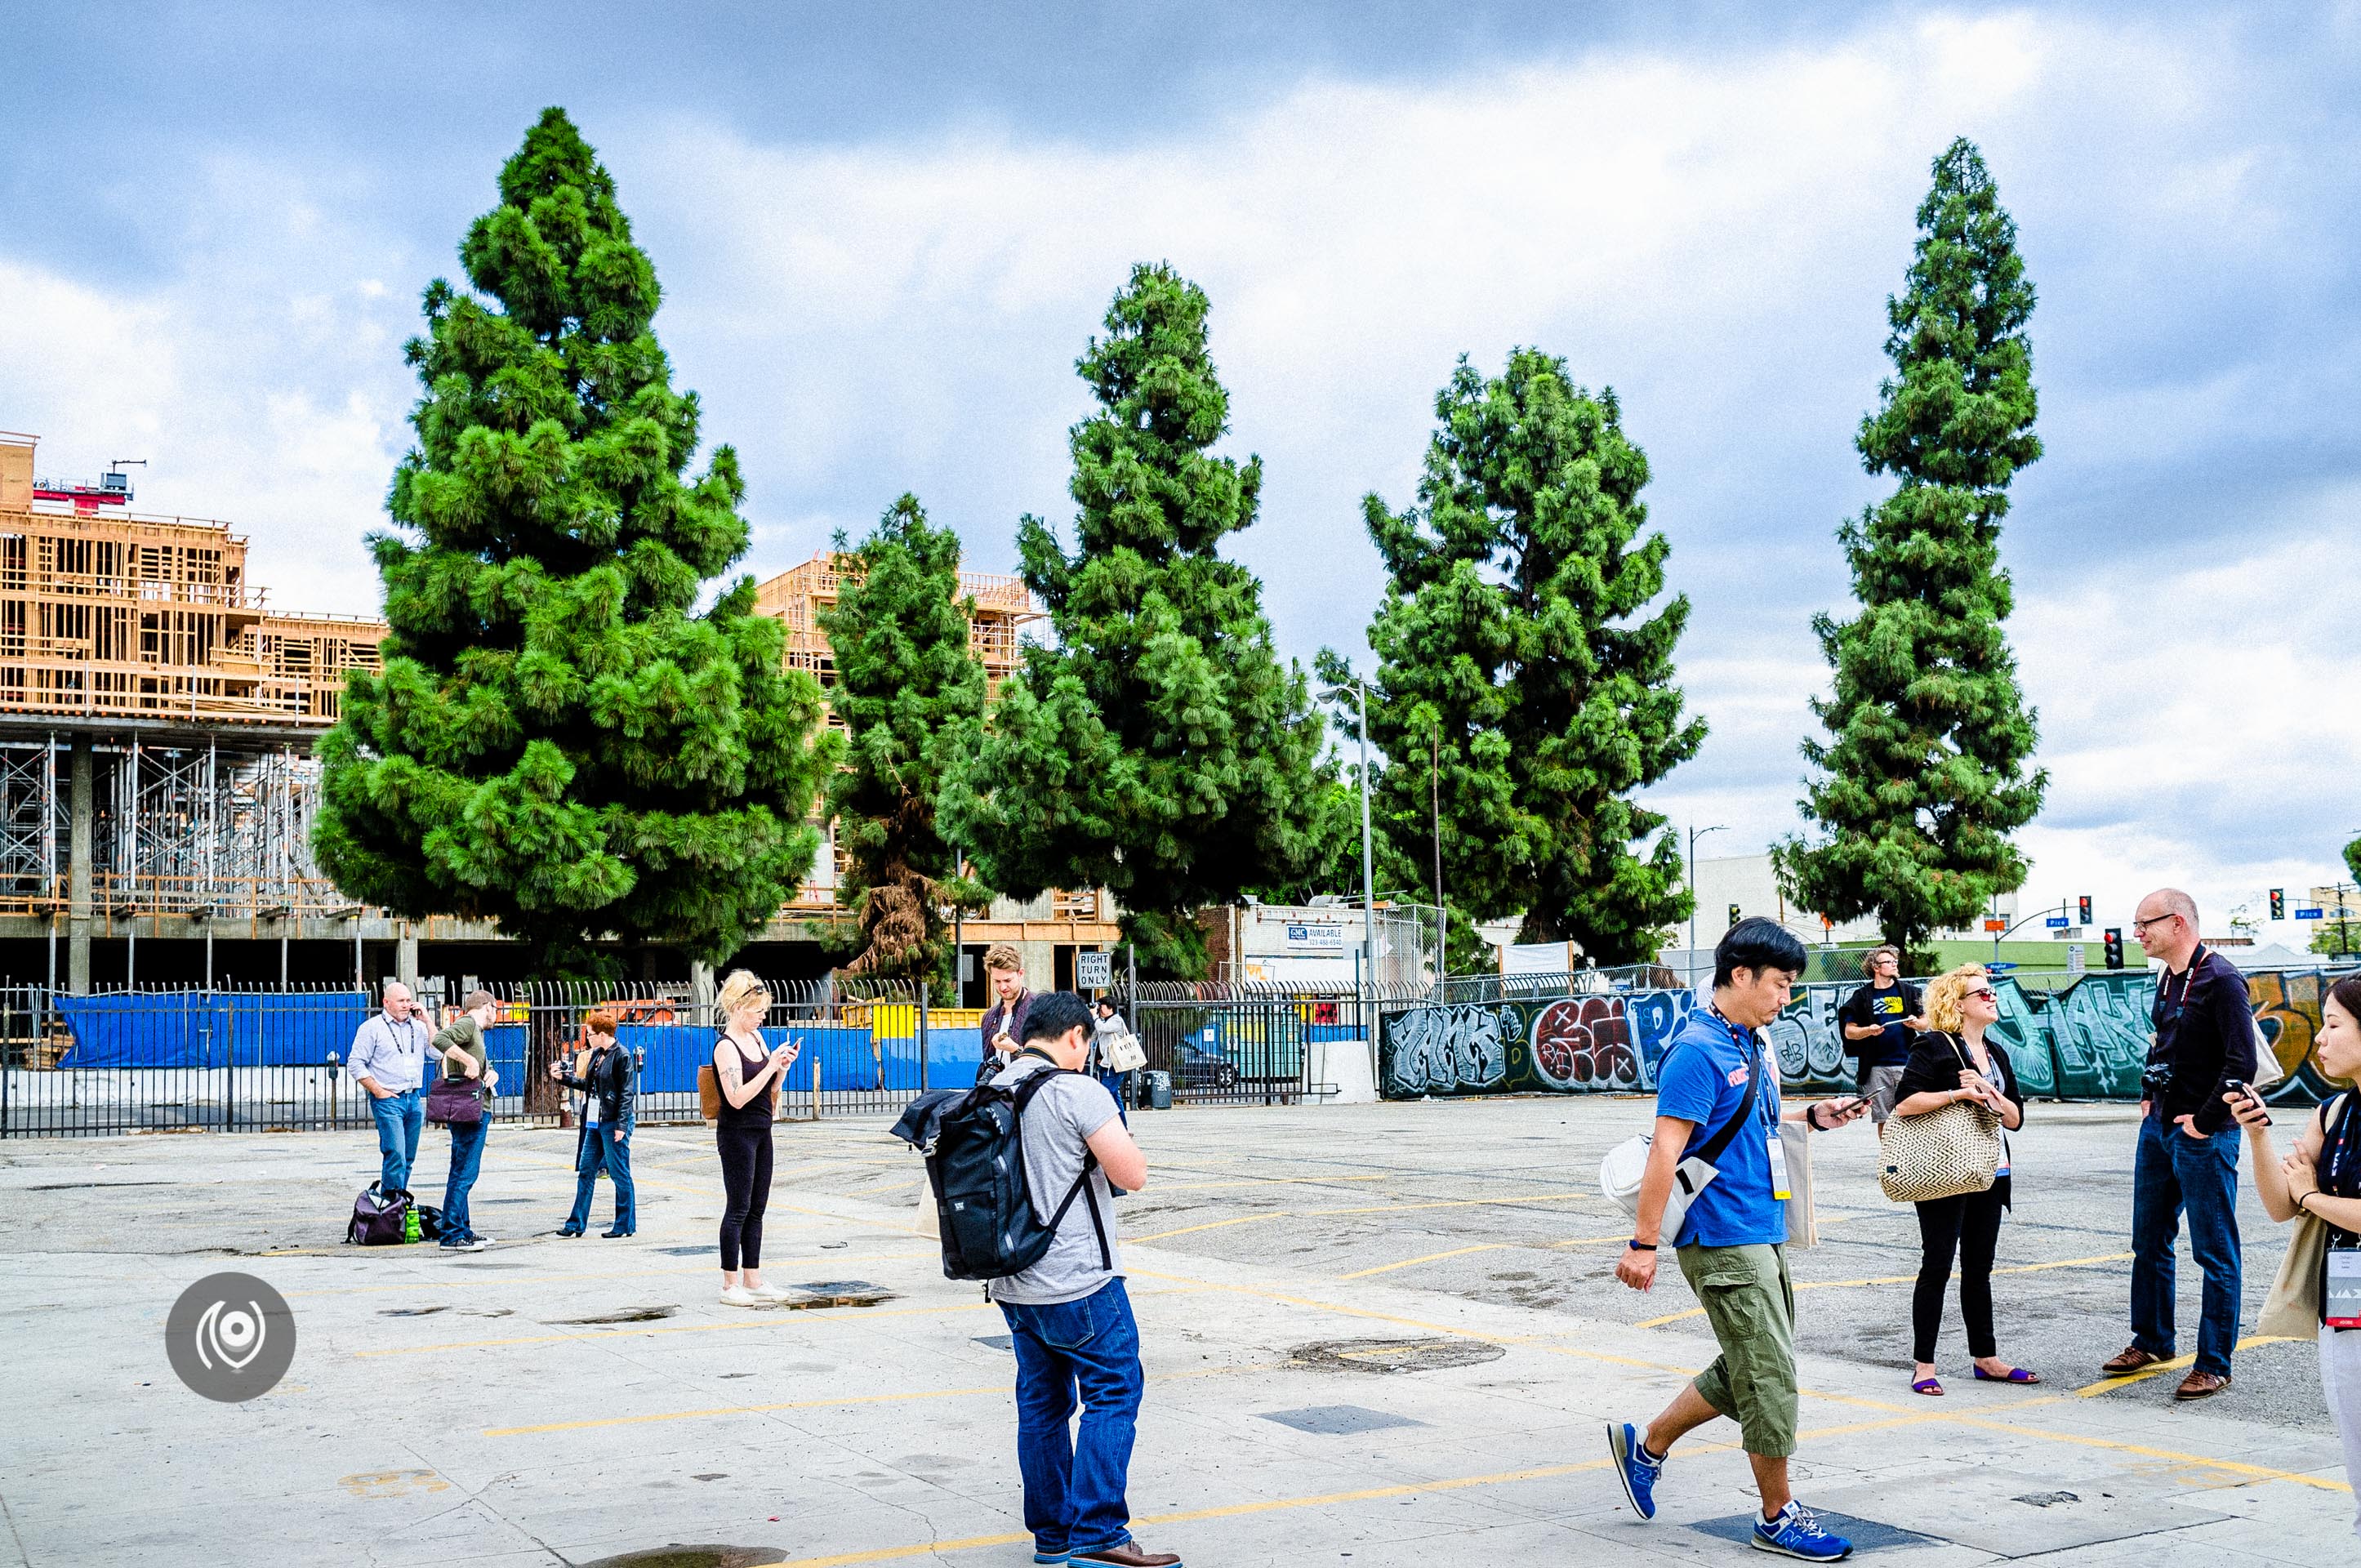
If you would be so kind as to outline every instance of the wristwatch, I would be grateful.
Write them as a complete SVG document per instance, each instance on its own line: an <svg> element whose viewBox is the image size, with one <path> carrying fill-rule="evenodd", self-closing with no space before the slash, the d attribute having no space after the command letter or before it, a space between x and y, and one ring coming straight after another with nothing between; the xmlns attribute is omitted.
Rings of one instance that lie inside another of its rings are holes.
<svg viewBox="0 0 2361 1568"><path fill-rule="evenodd" d="M1655 1252L1659 1249L1657 1244L1646 1244L1633 1238L1627 1242L1627 1250Z"/></svg>

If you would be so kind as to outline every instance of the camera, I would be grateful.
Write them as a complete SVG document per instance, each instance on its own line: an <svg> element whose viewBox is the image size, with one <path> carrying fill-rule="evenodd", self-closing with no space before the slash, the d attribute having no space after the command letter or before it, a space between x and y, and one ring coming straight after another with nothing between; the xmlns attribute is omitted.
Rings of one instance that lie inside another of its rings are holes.
<svg viewBox="0 0 2361 1568"><path fill-rule="evenodd" d="M2140 1080L2144 1098L2160 1100L2166 1097L2173 1079L2172 1066L2168 1062L2147 1064L2144 1069Z"/></svg>

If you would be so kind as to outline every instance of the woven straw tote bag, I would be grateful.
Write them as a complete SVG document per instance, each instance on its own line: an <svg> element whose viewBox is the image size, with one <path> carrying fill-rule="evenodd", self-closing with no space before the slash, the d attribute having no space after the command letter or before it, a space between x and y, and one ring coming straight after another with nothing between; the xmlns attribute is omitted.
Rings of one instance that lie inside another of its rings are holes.
<svg viewBox="0 0 2361 1568"><path fill-rule="evenodd" d="M1992 1189L2003 1157L1999 1114L1976 1102L1960 1101L1924 1113L1890 1117L1881 1131L1881 1184L1888 1199L1896 1202L1918 1202ZM1956 1038L1950 1040L1964 1067L1969 1064Z"/></svg>

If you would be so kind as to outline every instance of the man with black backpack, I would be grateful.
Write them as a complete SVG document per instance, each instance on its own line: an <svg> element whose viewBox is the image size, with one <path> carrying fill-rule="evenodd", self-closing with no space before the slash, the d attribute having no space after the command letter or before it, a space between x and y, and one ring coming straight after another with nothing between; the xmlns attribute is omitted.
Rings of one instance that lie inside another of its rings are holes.
<svg viewBox="0 0 2361 1568"><path fill-rule="evenodd" d="M1130 1536L1125 1486L1144 1383L1137 1331L1120 1268L1111 1189L1137 1191L1146 1182L1146 1161L1106 1089L1083 1071L1094 1026L1088 1005L1076 992L1057 992L1031 999L1015 1056L979 1094L1009 1090L1032 1217L1051 1231L1046 1248L1018 1271L988 1279L986 1289L1007 1321L1016 1362L1018 1445L1026 1523L1036 1538L1036 1563L1113 1564L1115 1568L1178 1568L1178 1555L1143 1552ZM961 1216L945 1215L946 1259L961 1243ZM1082 1409L1077 1431L1068 1434L1078 1395Z"/></svg>

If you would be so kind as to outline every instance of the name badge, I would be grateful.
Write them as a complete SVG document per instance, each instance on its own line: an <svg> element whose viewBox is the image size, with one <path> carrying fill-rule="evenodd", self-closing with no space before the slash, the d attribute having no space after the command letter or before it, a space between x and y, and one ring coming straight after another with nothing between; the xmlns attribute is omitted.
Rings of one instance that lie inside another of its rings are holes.
<svg viewBox="0 0 2361 1568"><path fill-rule="evenodd" d="M1774 1201L1787 1201L1791 1197L1782 1139L1778 1133L1773 1132L1766 1136L1767 1154L1770 1179ZM2356 1277L2356 1284L2361 1284L2361 1277Z"/></svg>
<svg viewBox="0 0 2361 1568"><path fill-rule="evenodd" d="M2361 1328L2361 1249L2340 1247L2329 1249L2324 1255L2323 1304L2323 1321L2328 1326L2340 1329Z"/></svg>

